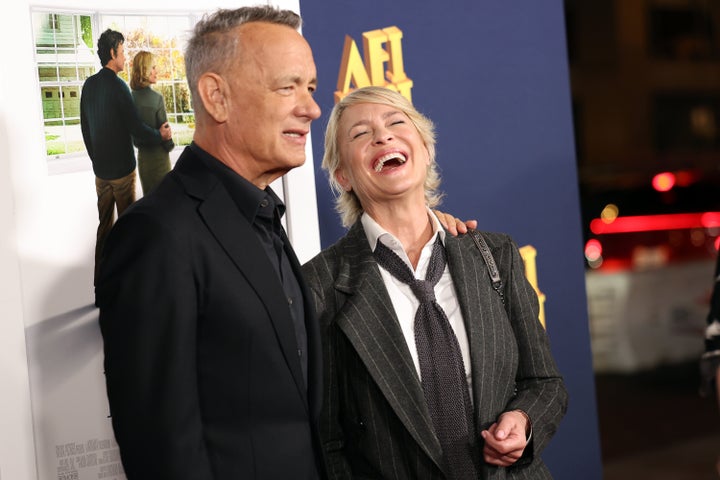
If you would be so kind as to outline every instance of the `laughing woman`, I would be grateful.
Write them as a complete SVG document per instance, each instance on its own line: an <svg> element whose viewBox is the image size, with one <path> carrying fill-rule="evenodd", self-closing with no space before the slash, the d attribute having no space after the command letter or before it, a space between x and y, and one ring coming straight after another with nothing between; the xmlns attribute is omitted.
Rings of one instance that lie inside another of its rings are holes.
<svg viewBox="0 0 720 480"><path fill-rule="evenodd" d="M459 237L448 236L431 209L439 202L439 174L436 166L433 124L399 94L385 88L369 87L353 91L334 107L327 127L323 165L338 196L337 207L348 234L305 265L303 271L313 293L323 335L325 378L324 412L321 425L330 478L397 479L548 479L552 477L539 456L555 432L566 410L567 393L550 351L548 336L538 319L538 297L524 275L523 265L516 244L505 234L472 231ZM490 278L496 264L501 278Z"/></svg>

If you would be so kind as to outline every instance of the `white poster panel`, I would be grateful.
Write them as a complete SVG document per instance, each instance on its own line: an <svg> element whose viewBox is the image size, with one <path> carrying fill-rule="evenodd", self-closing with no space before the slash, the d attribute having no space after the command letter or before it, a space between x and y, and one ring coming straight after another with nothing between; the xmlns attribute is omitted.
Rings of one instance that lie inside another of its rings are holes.
<svg viewBox="0 0 720 480"><path fill-rule="evenodd" d="M23 0L6 5L0 49L8 69L0 77L3 98L0 121L0 166L3 201L0 210L0 228L6 235L0 245L0 289L3 321L0 325L0 381L8 387L0 401L0 479L31 480L121 480L125 478L110 421L104 382L102 344L98 323L98 310L94 307L92 283L97 215L94 179L88 159L73 162L81 167L59 172L49 168L43 126L43 106L34 49L31 12L35 5ZM286 225L302 262L319 251L319 243L311 148L308 142L308 163L273 185L288 205ZM115 15L143 15L184 14L183 9L199 14L197 1L177 0L169 13L167 3L131 0L105 13ZM105 6L89 0L70 1L44 1L41 8L68 11L99 12ZM202 9L230 8L259 3L245 0L202 5ZM267 2L299 12L298 0Z"/></svg>

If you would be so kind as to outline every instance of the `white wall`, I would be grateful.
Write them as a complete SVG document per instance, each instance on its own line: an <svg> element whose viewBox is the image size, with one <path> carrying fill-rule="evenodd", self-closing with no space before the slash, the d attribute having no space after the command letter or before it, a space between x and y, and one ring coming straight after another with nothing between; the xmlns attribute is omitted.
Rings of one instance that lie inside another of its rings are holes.
<svg viewBox="0 0 720 480"><path fill-rule="evenodd" d="M0 57L4 61L0 78L0 263L0 385L3 393L0 397L0 480L56 479L63 459L88 460L94 440L101 441L112 434L107 420L102 367L102 353L97 322L97 312L93 307L92 273L97 216L94 177L90 168L80 172L50 175L46 165L40 92L34 61L30 15L31 3L26 0L5 2L0 28ZM307 260L319 250L319 242L311 148L308 144L308 163L282 180L282 187L288 206L288 229L301 261ZM127 12L167 12L168 3L149 0L127 0L112 7ZM98 9L100 4L92 0L61 1L43 0L42 7ZM212 11L216 7L234 8L255 1L218 1L202 7ZM175 0L172 10L197 10L198 2L189 0ZM270 2L299 12L299 0L280 0ZM80 469L80 478L98 478L96 472ZM83 445L84 453L70 452L69 446ZM98 447L97 455L109 450Z"/></svg>

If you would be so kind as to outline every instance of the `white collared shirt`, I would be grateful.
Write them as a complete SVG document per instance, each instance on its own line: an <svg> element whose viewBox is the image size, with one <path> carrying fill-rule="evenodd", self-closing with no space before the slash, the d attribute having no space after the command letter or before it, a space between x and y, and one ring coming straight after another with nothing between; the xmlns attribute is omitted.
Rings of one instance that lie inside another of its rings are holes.
<svg viewBox="0 0 720 480"><path fill-rule="evenodd" d="M418 263L417 269L413 269L412 265L399 240L391 234L385 230L366 213L361 216L361 221L370 247L374 251L379 241L396 253L408 266L413 271L416 278L424 280L428 266L436 236L440 235L441 243L445 243L445 232L442 228L436 216L428 209L428 215L431 220L433 231L432 237L423 248ZM391 300L419 377L421 376L414 332L414 321L419 302L409 286L396 278L382 266L378 265L382 278ZM449 268L446 264L443 274L434 289L437 302L444 310L458 341L464 364L466 377L472 400L472 383L469 344L466 330Z"/></svg>

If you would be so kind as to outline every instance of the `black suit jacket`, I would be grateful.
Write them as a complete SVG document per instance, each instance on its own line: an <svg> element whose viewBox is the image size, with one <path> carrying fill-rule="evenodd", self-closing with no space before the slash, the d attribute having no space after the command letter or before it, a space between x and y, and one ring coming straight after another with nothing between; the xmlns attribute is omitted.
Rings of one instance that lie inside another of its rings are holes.
<svg viewBox="0 0 720 480"><path fill-rule="evenodd" d="M154 193L138 201L119 218L108 239L97 289L101 329L104 342L107 390L114 431L120 448L123 465L129 479L207 480L316 478L319 452L317 425L321 394L321 358L317 322L309 300L305 300L308 343L308 387L303 380L292 321L281 285L250 223L240 212L220 180L189 147ZM288 245L287 250L303 288L297 257Z"/></svg>
<svg viewBox="0 0 720 480"><path fill-rule="evenodd" d="M325 398L321 426L327 454L329 477L336 479L443 479L441 448L433 429L418 376L394 310L360 221L342 239L303 266L306 280L313 292L320 321L325 355ZM493 287L482 255L469 236L445 237L447 258L468 335L472 369L474 409L478 440L482 445L481 430L487 428L505 411L519 408L529 414L533 427L532 438L520 460L508 469L482 464L482 479L515 479L536 480L552 478L539 455L555 432L566 410L567 392L552 356L547 336L539 321L537 295L526 279L517 247L507 234L483 233L503 278L506 307Z"/></svg>

